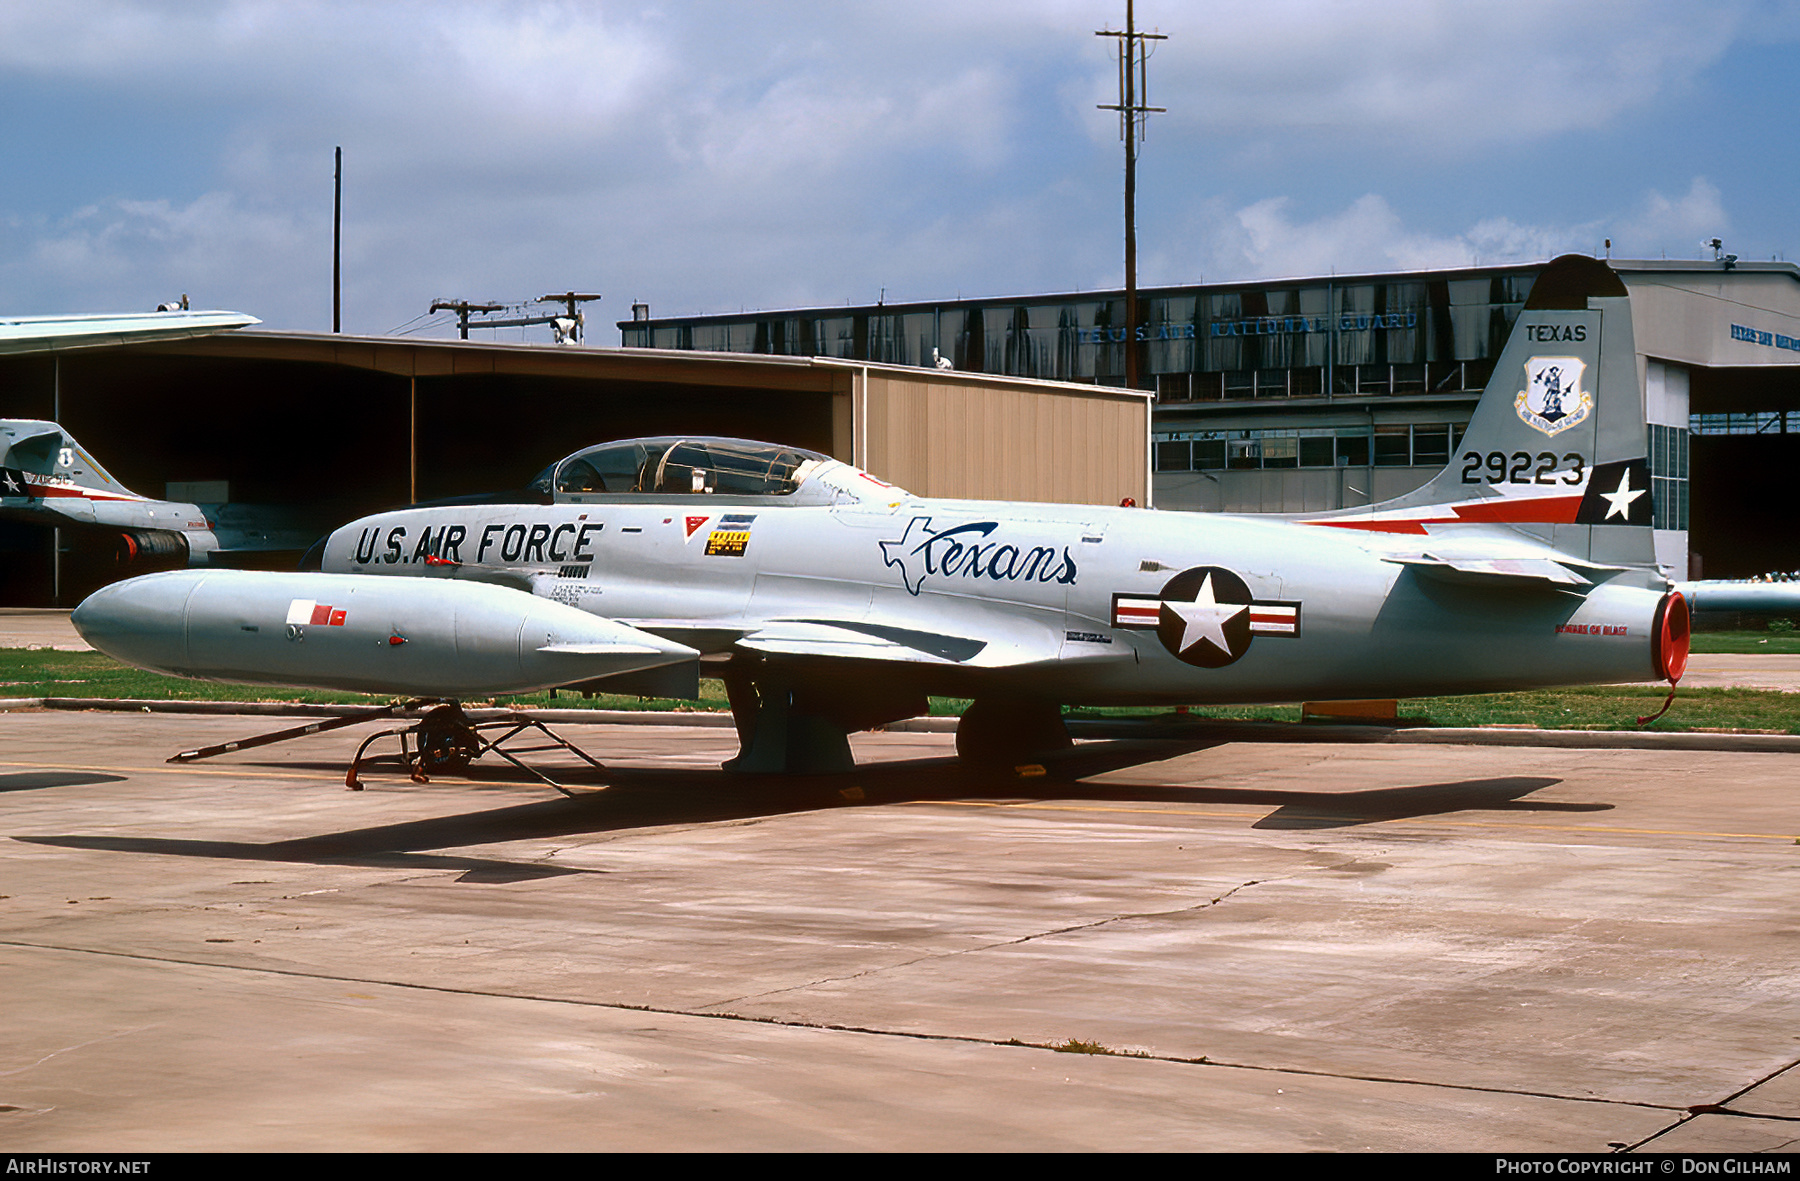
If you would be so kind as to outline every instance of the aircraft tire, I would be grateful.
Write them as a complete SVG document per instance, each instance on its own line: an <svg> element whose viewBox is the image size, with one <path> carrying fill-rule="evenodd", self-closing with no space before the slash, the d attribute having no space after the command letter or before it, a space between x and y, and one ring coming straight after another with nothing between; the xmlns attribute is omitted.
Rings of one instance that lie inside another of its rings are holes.
<svg viewBox="0 0 1800 1181"><path fill-rule="evenodd" d="M465 769L478 753L478 739L458 708L451 706L440 706L421 720L418 733L418 769L428 774L457 772Z"/></svg>

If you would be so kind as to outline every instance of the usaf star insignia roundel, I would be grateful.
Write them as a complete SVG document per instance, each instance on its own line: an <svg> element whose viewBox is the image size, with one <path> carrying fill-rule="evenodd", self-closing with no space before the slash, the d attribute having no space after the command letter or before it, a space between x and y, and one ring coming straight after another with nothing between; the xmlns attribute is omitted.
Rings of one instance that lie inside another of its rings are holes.
<svg viewBox="0 0 1800 1181"><path fill-rule="evenodd" d="M1170 579L1156 596L1120 594L1114 596L1114 627L1155 631L1162 644L1182 662L1205 668L1221 668L1243 657L1254 635L1299 636L1299 602L1256 601L1242 578L1226 568L1206 566L1188 569Z"/></svg>

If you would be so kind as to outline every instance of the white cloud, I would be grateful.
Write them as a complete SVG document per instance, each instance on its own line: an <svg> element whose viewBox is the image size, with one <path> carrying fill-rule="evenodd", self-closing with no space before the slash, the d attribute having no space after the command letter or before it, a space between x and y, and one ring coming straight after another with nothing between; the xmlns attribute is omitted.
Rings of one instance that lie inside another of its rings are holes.
<svg viewBox="0 0 1800 1181"><path fill-rule="evenodd" d="M23 248L0 265L0 286L40 291L43 304L28 311L143 311L186 292L204 307L249 307L254 297L267 291L266 276L299 277L309 270L329 272L328 254L321 252L309 268L305 254L322 227L305 227L286 211L253 211L242 208L230 193L212 192L180 207L167 201L114 200L84 207L51 224L27 225L14 221L7 236L24 239Z"/></svg>
<svg viewBox="0 0 1800 1181"><path fill-rule="evenodd" d="M14 310L129 307L185 289L294 328L321 328L328 313L331 147L344 145L346 327L376 332L410 319L436 296L515 300L570 285L609 292L599 318L641 296L668 313L872 299L884 285L895 300L1119 283L1117 122L1098 110L1116 77L1097 29L1122 15L1110 0L917 0L908 4L450 3L364 4L247 0L178 5L78 0L60 5L0 5L0 82L46 132L0 181L0 293ZM1488 220L1420 224L1413 213L1444 178L1402 166L1414 147L1480 159L1496 144L1541 144L1651 106L1690 84L1748 22L1736 2L1699 10L1659 0L1589 5L1399 1L1379 7L1295 0L1224 0L1201 8L1138 0L1139 19L1173 33L1152 62L1152 99L1172 109L1153 126L1153 166L1179 178L1140 207L1146 282L1465 264L1596 248L1605 233L1646 253L1724 230L1719 194L1704 183L1594 221L1586 185L1530 205L1543 225L1516 213L1531 170L1515 166L1483 201ZM1361 154L1381 175L1303 189L1291 180L1328 151L1336 161Z"/></svg>
<svg viewBox="0 0 1800 1181"><path fill-rule="evenodd" d="M1622 220L1613 236L1615 255L1651 257L1661 251L1678 258L1710 257L1710 252L1702 253L1703 240L1726 235L1730 228L1730 220L1723 206L1720 191L1703 177L1695 177L1684 195L1671 199L1656 191L1649 192L1636 212Z"/></svg>
<svg viewBox="0 0 1800 1181"><path fill-rule="evenodd" d="M1222 137L1278 130L1382 142L1388 150L1407 145L1466 152L1490 143L1518 143L1575 129L1603 127L1622 113L1687 86L1699 71L1718 61L1745 24L1746 2L1695 5L1677 0L1658 0L1576 5L1554 0L1448 3L1431 0L1395 0L1378 6L1317 0L1236 0L1207 7L1203 22L1185 20L1152 60L1152 92L1171 120ZM1096 93L1110 93L1110 78L1095 78Z"/></svg>
<svg viewBox="0 0 1800 1181"><path fill-rule="evenodd" d="M1368 193L1339 210L1308 219L1295 217L1292 197L1273 197L1233 210L1215 202L1205 206L1177 238L1206 245L1185 254L1163 251L1145 260L1145 285L1212 280L1231 280L1448 268L1540 260L1571 252L1599 253L1606 237L1612 237L1614 257L1700 257L1698 242L1729 224L1717 190L1697 177L1685 195L1673 201L1652 190L1632 213L1567 224L1524 224L1503 216L1486 217L1460 231L1440 232L1409 225L1384 196Z"/></svg>

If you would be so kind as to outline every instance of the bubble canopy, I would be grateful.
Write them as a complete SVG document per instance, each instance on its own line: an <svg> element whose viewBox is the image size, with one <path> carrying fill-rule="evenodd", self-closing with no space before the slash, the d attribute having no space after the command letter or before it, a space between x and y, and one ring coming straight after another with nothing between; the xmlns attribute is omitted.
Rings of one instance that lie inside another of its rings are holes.
<svg viewBox="0 0 1800 1181"><path fill-rule="evenodd" d="M790 497L800 490L811 470L833 461L829 456L795 447L731 438L690 436L672 436L607 442L579 451L544 469L528 487L556 501L580 501L621 496L651 496Z"/></svg>

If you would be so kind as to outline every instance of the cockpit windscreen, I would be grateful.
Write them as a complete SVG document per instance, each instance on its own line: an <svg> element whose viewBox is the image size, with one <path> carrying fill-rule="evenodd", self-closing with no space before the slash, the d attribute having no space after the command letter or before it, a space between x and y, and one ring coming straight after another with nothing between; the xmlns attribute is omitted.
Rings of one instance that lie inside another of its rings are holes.
<svg viewBox="0 0 1800 1181"><path fill-rule="evenodd" d="M829 460L828 456L802 449L738 439L698 437L666 437L609 442L575 453L542 472L531 484L532 489L562 498L612 494L778 496L791 494L799 487L797 472L807 462Z"/></svg>

